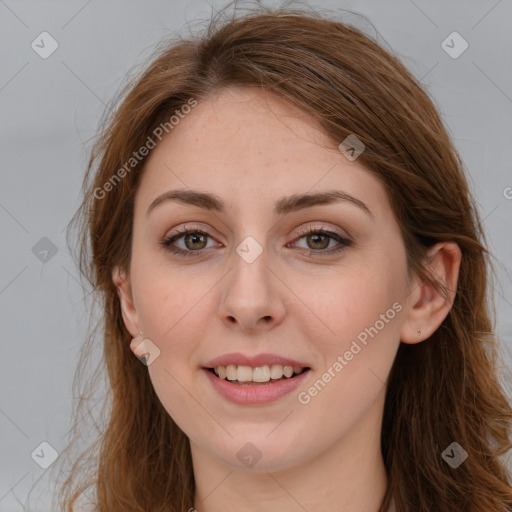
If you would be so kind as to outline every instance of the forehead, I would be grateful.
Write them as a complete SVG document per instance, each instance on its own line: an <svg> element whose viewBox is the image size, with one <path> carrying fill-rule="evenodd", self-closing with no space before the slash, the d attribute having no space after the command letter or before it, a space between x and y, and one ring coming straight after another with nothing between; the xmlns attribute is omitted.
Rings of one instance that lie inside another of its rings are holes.
<svg viewBox="0 0 512 512"><path fill-rule="evenodd" d="M273 203L278 196L339 189L352 195L365 198L365 202L380 203L386 208L387 197L383 187L376 177L356 161L349 161L337 148L337 144L326 136L315 119L275 94L264 93L253 88L243 89L223 89L208 99L200 101L153 149L146 162L137 201L147 206L155 196L167 190L190 188L208 191L226 199L227 206L268 207L267 200Z"/></svg>

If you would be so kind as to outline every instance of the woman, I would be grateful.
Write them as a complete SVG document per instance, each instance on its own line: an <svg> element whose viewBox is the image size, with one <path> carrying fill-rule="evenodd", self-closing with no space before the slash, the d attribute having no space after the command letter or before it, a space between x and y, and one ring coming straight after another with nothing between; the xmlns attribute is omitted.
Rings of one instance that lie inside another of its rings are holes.
<svg viewBox="0 0 512 512"><path fill-rule="evenodd" d="M224 22L214 21L201 38L181 40L164 48L124 95L91 154L83 203L75 218L82 233L80 265L102 302L104 355L110 386L108 422L98 441L97 464L89 475L81 456L63 487L61 506L72 511L83 489L94 487L96 511L340 510L349 511L508 511L512 506L510 477L501 459L510 449L511 410L499 383L496 342L488 308L487 255L480 220L457 153L429 97L401 63L358 29L302 11L282 9L251 12Z"/></svg>

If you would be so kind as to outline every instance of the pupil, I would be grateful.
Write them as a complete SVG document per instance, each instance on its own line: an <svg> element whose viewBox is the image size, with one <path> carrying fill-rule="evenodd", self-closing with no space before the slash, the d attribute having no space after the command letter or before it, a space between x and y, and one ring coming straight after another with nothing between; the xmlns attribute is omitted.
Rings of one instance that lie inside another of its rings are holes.
<svg viewBox="0 0 512 512"><path fill-rule="evenodd" d="M311 238L316 239L320 238L324 238L324 243L319 242L316 240L312 243L319 243L321 244L320 248L324 248L328 246L329 241L327 237L324 235L319 234L315 235L311 235ZM326 241L327 243L327 244L325 243Z"/></svg>
<svg viewBox="0 0 512 512"><path fill-rule="evenodd" d="M189 241L192 237L192 244L201 243L196 240L198 238L204 237L204 235L196 233L192 234L189 234L187 237L187 241Z"/></svg>

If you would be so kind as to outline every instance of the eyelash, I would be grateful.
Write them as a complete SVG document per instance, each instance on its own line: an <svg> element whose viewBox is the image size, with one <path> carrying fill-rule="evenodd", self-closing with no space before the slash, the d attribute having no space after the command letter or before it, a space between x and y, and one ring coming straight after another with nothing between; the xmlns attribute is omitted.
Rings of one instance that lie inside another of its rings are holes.
<svg viewBox="0 0 512 512"><path fill-rule="evenodd" d="M335 240L341 244L339 248L327 250L309 250L309 256L321 256L321 257L338 253L343 250L352 245L352 240L344 237L335 232L322 228L308 228L300 233L300 237L295 240L297 241L311 234L318 234L325 235ZM181 238L189 234L198 234L210 237L211 236L207 233L198 229L191 229L186 226L175 234L162 240L160 243L162 247L174 254L181 256L200 256L204 249L194 251L190 250L185 251L176 247L172 246L172 243ZM303 249L304 251L308 251L307 249Z"/></svg>

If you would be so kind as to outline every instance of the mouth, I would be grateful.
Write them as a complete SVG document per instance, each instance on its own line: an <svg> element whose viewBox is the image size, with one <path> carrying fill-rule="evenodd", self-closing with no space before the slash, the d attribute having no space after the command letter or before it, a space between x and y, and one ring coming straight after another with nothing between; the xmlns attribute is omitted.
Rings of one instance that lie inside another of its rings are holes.
<svg viewBox="0 0 512 512"><path fill-rule="evenodd" d="M232 384L243 386L262 386L272 384L277 382L293 380L304 373L310 371L310 367L300 367L284 366L277 363L272 365L268 365L253 367L242 365L235 365L219 366L205 369L220 380L227 381Z"/></svg>

